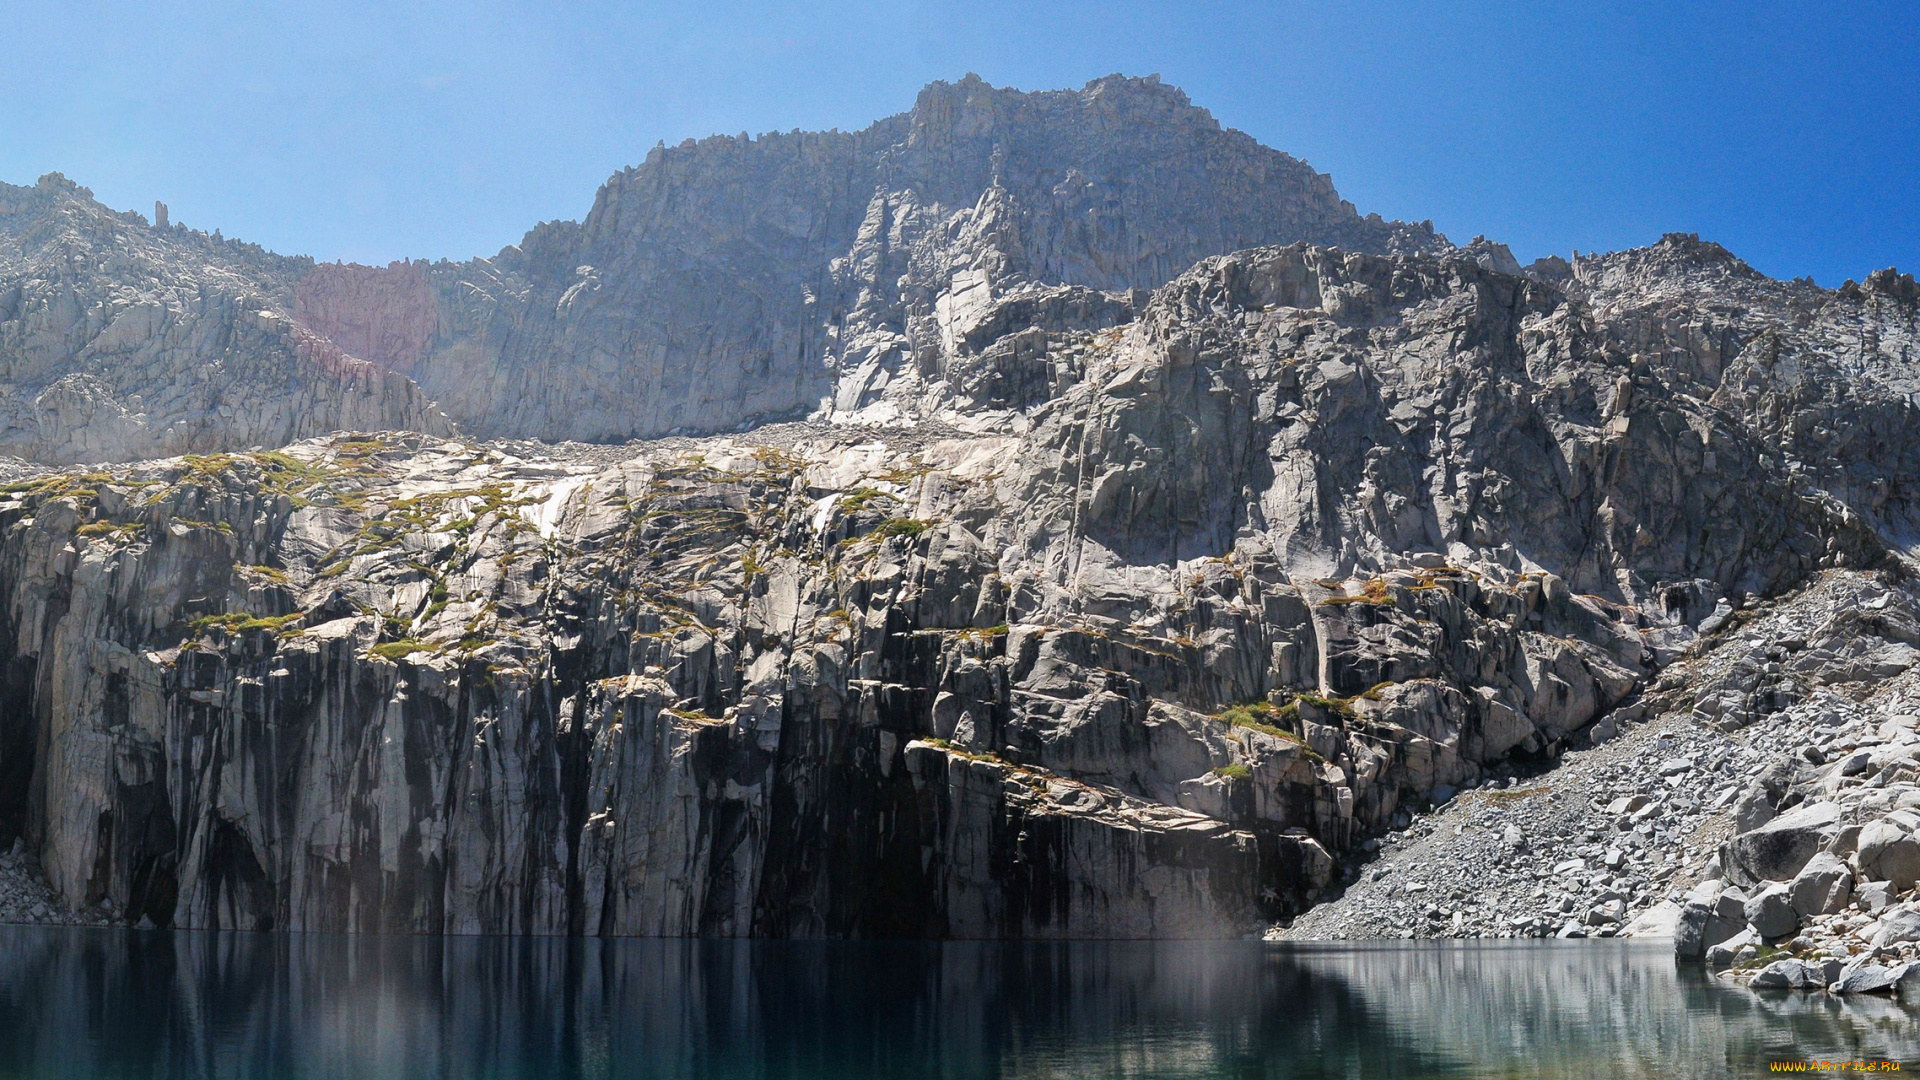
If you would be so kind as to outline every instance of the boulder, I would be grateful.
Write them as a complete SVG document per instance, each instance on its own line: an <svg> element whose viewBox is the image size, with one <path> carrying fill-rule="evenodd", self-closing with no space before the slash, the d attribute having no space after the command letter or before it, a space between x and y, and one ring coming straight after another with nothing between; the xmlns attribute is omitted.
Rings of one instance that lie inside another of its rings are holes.
<svg viewBox="0 0 1920 1080"><path fill-rule="evenodd" d="M1706 951L1740 932L1744 923L1743 900L1734 902L1727 898L1724 883L1711 879L1694 887L1681 904L1675 920L1673 935L1676 956L1683 959L1698 959L1705 955ZM1722 910L1722 899L1728 899L1735 913L1731 916Z"/></svg>
<svg viewBox="0 0 1920 1080"><path fill-rule="evenodd" d="M1836 803L1822 802L1796 807L1756 829L1738 835L1720 846L1720 859L1730 881L1739 885L1749 885L1764 881L1790 881L1840 830L1842 810Z"/></svg>
<svg viewBox="0 0 1920 1080"><path fill-rule="evenodd" d="M1626 906L1624 900L1616 898L1603 901L1589 908L1584 918L1587 925L1596 927L1612 924L1618 924L1624 921Z"/></svg>
<svg viewBox="0 0 1920 1080"><path fill-rule="evenodd" d="M1755 784L1742 793L1735 807L1735 824L1738 832L1748 832L1763 826L1775 816L1775 810L1765 791Z"/></svg>
<svg viewBox="0 0 1920 1080"><path fill-rule="evenodd" d="M1745 919L1754 932L1764 940L1773 941L1792 935L1799 928L1800 918L1789 900L1789 887L1776 882L1760 890L1743 905Z"/></svg>
<svg viewBox="0 0 1920 1080"><path fill-rule="evenodd" d="M1635 917L1622 930L1622 936L1642 938L1652 940L1673 940L1676 936L1679 922L1683 909L1681 905L1670 901L1661 901Z"/></svg>
<svg viewBox="0 0 1920 1080"><path fill-rule="evenodd" d="M1825 848L1826 851L1843 859L1850 858L1857 848L1861 827L1855 823L1842 826Z"/></svg>
<svg viewBox="0 0 1920 1080"><path fill-rule="evenodd" d="M1757 989L1820 989L1828 985L1819 966L1797 959L1784 959L1773 962L1756 974L1750 985Z"/></svg>
<svg viewBox="0 0 1920 1080"><path fill-rule="evenodd" d="M1878 929L1872 939L1872 945L1877 949L1905 942L1920 941L1920 907L1909 904L1886 912L1881 916Z"/></svg>
<svg viewBox="0 0 1920 1080"><path fill-rule="evenodd" d="M1815 854L1794 878L1789 888L1789 902L1802 921L1818 915L1836 913L1844 910L1852 896L1853 877L1849 868L1835 855L1824 851Z"/></svg>
<svg viewBox="0 0 1920 1080"><path fill-rule="evenodd" d="M1892 968L1870 963L1850 965L1842 971L1838 979L1828 987L1830 991L1837 994L1883 993L1896 991L1907 975L1910 965L1904 964Z"/></svg>
<svg viewBox="0 0 1920 1080"><path fill-rule="evenodd" d="M1842 777L1854 777L1866 772L1871 762L1871 752L1864 749L1856 751L1842 760L1834 767L1837 774Z"/></svg>
<svg viewBox="0 0 1920 1080"><path fill-rule="evenodd" d="M1883 881L1869 881L1859 886L1855 895L1855 902L1866 912L1876 914L1881 912L1893 905L1896 895L1889 882Z"/></svg>
<svg viewBox="0 0 1920 1080"><path fill-rule="evenodd" d="M1651 801L1646 795L1637 794L1630 796L1624 796L1614 799L1606 808L1608 813L1617 816L1627 816L1637 812L1648 805Z"/></svg>
<svg viewBox="0 0 1920 1080"><path fill-rule="evenodd" d="M1717 971L1731 967L1739 957L1743 950L1756 946L1760 943L1751 928L1743 930L1706 950L1706 962L1710 969Z"/></svg>
<svg viewBox="0 0 1920 1080"><path fill-rule="evenodd" d="M1853 861L1863 879L1890 882L1895 893L1903 893L1920 881L1920 842L1898 823L1884 819L1867 825L1862 829Z"/></svg>

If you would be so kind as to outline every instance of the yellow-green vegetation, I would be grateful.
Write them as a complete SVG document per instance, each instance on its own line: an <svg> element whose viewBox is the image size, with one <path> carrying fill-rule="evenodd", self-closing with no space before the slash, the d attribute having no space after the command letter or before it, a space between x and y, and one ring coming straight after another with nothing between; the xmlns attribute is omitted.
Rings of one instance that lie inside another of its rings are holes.
<svg viewBox="0 0 1920 1080"><path fill-rule="evenodd" d="M1448 566L1425 569L1418 572L1416 584L1407 587L1416 591L1424 591L1445 588L1439 579L1444 576L1469 576L1472 572Z"/></svg>
<svg viewBox="0 0 1920 1080"><path fill-rule="evenodd" d="M780 448L762 445L754 448L751 453L764 470L772 473L783 474L785 479L806 467L803 459Z"/></svg>
<svg viewBox="0 0 1920 1080"><path fill-rule="evenodd" d="M1376 605L1390 605L1395 601L1387 582L1378 577L1367 580L1358 594L1330 597L1320 602L1324 605L1367 604Z"/></svg>
<svg viewBox="0 0 1920 1080"><path fill-rule="evenodd" d="M1382 691L1387 688L1396 685L1392 680L1384 680L1375 684L1367 690L1358 695L1357 698L1375 702L1382 701L1383 697ZM1350 702L1355 699L1345 699Z"/></svg>
<svg viewBox="0 0 1920 1080"><path fill-rule="evenodd" d="M373 645L369 651L371 655L394 661L406 659L414 652L433 651L433 645L412 638Z"/></svg>
<svg viewBox="0 0 1920 1080"><path fill-rule="evenodd" d="M1297 702L1322 709L1322 710L1350 717L1355 715L1351 702L1353 698L1327 698L1311 692L1301 692L1296 695Z"/></svg>
<svg viewBox="0 0 1920 1080"><path fill-rule="evenodd" d="M1279 726L1279 708L1269 701L1260 700L1251 702L1232 704L1213 716L1232 726L1243 727L1285 737L1292 734Z"/></svg>
<svg viewBox="0 0 1920 1080"><path fill-rule="evenodd" d="M36 496L63 493L75 484L75 478L69 474L50 474L13 482L0 487L0 494Z"/></svg>
<svg viewBox="0 0 1920 1080"><path fill-rule="evenodd" d="M895 502L900 500L889 494L871 486L860 486L850 490L841 497L838 503L838 509L845 513L852 514L867 508L874 499L884 499Z"/></svg>
<svg viewBox="0 0 1920 1080"><path fill-rule="evenodd" d="M386 440L378 437L339 441L332 445L335 457L341 460L363 461L394 448Z"/></svg>
<svg viewBox="0 0 1920 1080"><path fill-rule="evenodd" d="M1246 765L1239 763L1233 763L1228 765L1215 768L1211 770L1213 775L1229 780L1240 781L1250 780L1252 775L1251 771Z"/></svg>
<svg viewBox="0 0 1920 1080"><path fill-rule="evenodd" d="M912 539L920 537L930 525L928 521L908 517L895 517L885 520L869 534L881 540L898 536Z"/></svg>
<svg viewBox="0 0 1920 1080"><path fill-rule="evenodd" d="M920 740L951 754L972 760L991 762L1008 766L1020 771L1031 771L1022 766L1014 765L991 751L976 751L954 746L948 740L924 735Z"/></svg>
<svg viewBox="0 0 1920 1080"><path fill-rule="evenodd" d="M907 465L888 469L875 475L875 479L889 483L902 484L908 483L934 471L933 466L918 461L917 457Z"/></svg>
<svg viewBox="0 0 1920 1080"><path fill-rule="evenodd" d="M1548 793L1550 789L1546 785L1521 789L1483 790L1470 793L1474 797L1497 803L1508 803Z"/></svg>
<svg viewBox="0 0 1920 1080"><path fill-rule="evenodd" d="M298 612L277 616L258 616L245 612L230 612L198 617L189 624L191 632L197 636L216 628L233 635L257 630L278 631L305 617L305 612Z"/></svg>
<svg viewBox="0 0 1920 1080"><path fill-rule="evenodd" d="M332 578L346 571L354 558L398 549L407 536L449 532L454 536L453 557L457 562L467 550L473 528L482 520L492 520L509 539L535 528L516 512L534 499L514 495L505 487L495 484L423 494L391 501L370 514L353 538L321 556L314 571L320 578ZM409 560L410 565L435 582L430 616L445 608L448 598L440 569L417 560ZM365 502L358 508L365 513Z"/></svg>
<svg viewBox="0 0 1920 1080"><path fill-rule="evenodd" d="M70 496L82 503L91 502L97 495L96 488L101 484L111 482L115 479L110 473L96 471L83 473L48 473L13 482L0 487L0 494L46 499Z"/></svg>
<svg viewBox="0 0 1920 1080"><path fill-rule="evenodd" d="M364 492L334 490L332 485L342 480L363 481L376 475L365 461L352 457L329 464L307 462L280 451L263 451L244 454L189 455L182 459L182 470L173 485L164 487L146 502L148 506L159 502L178 486L225 486L229 477L257 471L262 492L287 495L296 509L319 502L338 505L363 504Z"/></svg>
<svg viewBox="0 0 1920 1080"><path fill-rule="evenodd" d="M1061 627L1035 627L1034 632L1036 638L1042 637L1051 629L1115 643L1126 648L1160 657L1184 662L1187 658L1177 650L1185 644L1186 639L1153 637L1148 634L1122 635L1112 634L1090 623L1078 622Z"/></svg>
<svg viewBox="0 0 1920 1080"><path fill-rule="evenodd" d="M1279 725L1286 723L1298 723L1298 707L1294 701L1277 707L1271 701L1261 700L1231 705L1212 716L1232 726L1252 730L1282 739L1301 747L1309 758L1316 761L1323 761L1320 755L1313 750L1300 735ZM1309 696L1302 694L1300 698L1305 699Z"/></svg>
<svg viewBox="0 0 1920 1080"><path fill-rule="evenodd" d="M1790 958L1793 954L1789 948L1781 945L1768 945L1762 944L1757 946L1757 955L1749 960L1735 962L1734 970L1757 970L1766 966L1779 959Z"/></svg>
<svg viewBox="0 0 1920 1080"><path fill-rule="evenodd" d="M272 583L281 585L288 584L290 580L288 575L283 570L264 564L256 564L245 567L247 571Z"/></svg>
<svg viewBox="0 0 1920 1080"><path fill-rule="evenodd" d="M845 580L858 576L857 560L876 558L887 538L921 536L928 524L909 518L888 518L900 510L900 500L878 484L842 491L835 507L841 514L864 511L864 520L881 524L863 536L821 545L806 524L815 507L802 484L807 467L801 458L773 447L752 450L757 467L719 469L698 455L680 455L654 464L650 473L621 500L629 521L623 542L626 557L619 560L605 594L611 602L634 612L637 638L669 636L693 628L710 633L699 613L707 610L708 597L732 598L790 560ZM853 614L839 609L826 613L821 632L836 635Z"/></svg>
<svg viewBox="0 0 1920 1080"><path fill-rule="evenodd" d="M85 523L77 528L76 535L83 537L93 537L110 536L117 539L125 539L139 534L143 528L143 523L139 522L118 523L104 520Z"/></svg>
<svg viewBox="0 0 1920 1080"><path fill-rule="evenodd" d="M217 531L230 536L233 531L231 525L226 522L213 522L176 517L171 520L170 524L176 524L195 529L204 529Z"/></svg>
<svg viewBox="0 0 1920 1080"><path fill-rule="evenodd" d="M702 711L672 708L664 710L680 719L691 721L710 723L720 718L713 717Z"/></svg>

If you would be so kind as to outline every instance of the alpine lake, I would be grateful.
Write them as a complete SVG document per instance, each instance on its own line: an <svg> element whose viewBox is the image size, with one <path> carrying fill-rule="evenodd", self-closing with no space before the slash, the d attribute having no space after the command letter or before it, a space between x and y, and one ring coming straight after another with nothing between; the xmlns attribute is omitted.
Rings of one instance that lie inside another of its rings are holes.
<svg viewBox="0 0 1920 1080"><path fill-rule="evenodd" d="M1619 941L1282 944L1223 942L1007 944L451 938L209 933L8 926L0 932L0 1078L727 1078L1139 1078L1742 1077L1771 1072L1777 1062L1884 1062L1920 1069L1920 1007L1894 999L1748 990L1675 962L1666 946Z"/></svg>

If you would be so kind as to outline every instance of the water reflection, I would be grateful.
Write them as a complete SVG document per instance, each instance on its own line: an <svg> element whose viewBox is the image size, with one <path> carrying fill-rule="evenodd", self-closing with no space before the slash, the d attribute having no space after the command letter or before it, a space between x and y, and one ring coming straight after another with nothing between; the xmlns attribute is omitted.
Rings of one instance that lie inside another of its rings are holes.
<svg viewBox="0 0 1920 1080"><path fill-rule="evenodd" d="M1248 943L1007 945L441 939L104 931L0 927L0 1077L1156 1077L1753 1076L1771 1059L1889 1058L1920 1065L1920 1016L1887 999L1843 1003L1819 995L1760 995L1681 975L1661 950L1616 943L1279 947Z"/></svg>

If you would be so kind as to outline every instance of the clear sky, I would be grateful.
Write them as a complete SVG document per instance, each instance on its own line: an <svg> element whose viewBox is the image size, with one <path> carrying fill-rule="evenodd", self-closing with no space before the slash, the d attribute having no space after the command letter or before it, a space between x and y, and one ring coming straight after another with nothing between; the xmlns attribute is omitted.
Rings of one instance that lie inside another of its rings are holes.
<svg viewBox="0 0 1920 1080"><path fill-rule="evenodd" d="M0 180L23 184L61 170L112 206L150 212L155 197L169 202L175 220L293 253L361 261L490 254L542 219L584 215L601 180L663 139L796 128L857 128L910 106L921 84L974 71L993 83L1029 89L1075 87L1105 73L1160 74L1228 124L1313 163L1362 211L1433 223L1459 243L1481 233L1510 244L1520 257L1645 245L1667 231L1701 232L1778 277L1809 274L1827 286L1889 264L1920 270L1920 6L1914 3L1450 2L1366 3L1049 3L822 0L784 5L473 0L94 2L90 0L7 0L0 60Z"/></svg>

